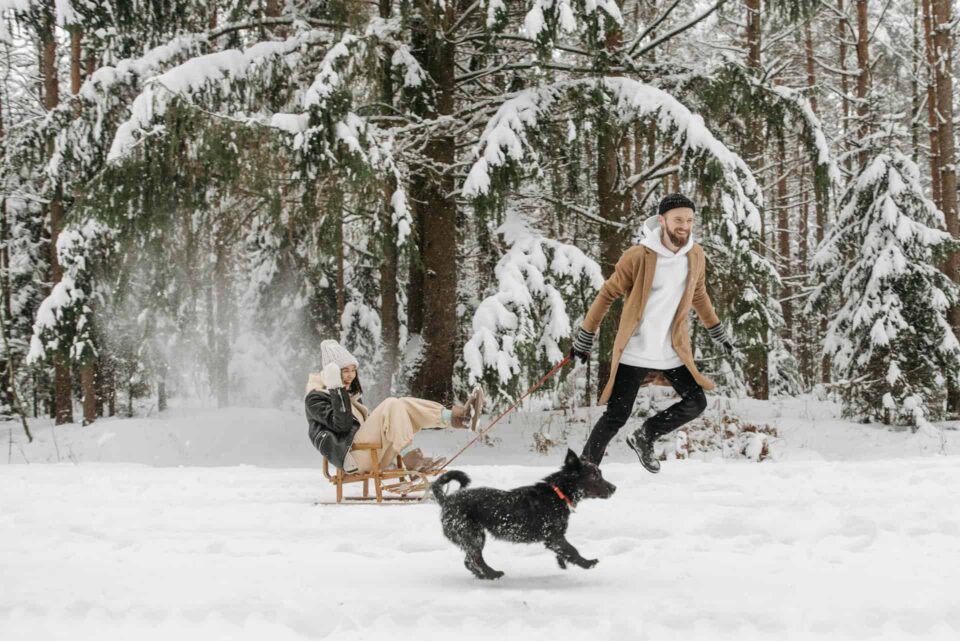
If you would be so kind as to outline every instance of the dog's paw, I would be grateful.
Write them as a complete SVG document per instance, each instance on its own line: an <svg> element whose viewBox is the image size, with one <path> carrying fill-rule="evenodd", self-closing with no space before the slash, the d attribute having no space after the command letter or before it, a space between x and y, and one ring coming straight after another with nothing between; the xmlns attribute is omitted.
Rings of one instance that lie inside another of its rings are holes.
<svg viewBox="0 0 960 641"><path fill-rule="evenodd" d="M584 569L588 569L592 568L597 565L598 561L598 559L594 559L590 560L588 559L583 566Z"/></svg>
<svg viewBox="0 0 960 641"><path fill-rule="evenodd" d="M561 556L557 555L556 559L560 568L563 569L567 569L567 564L565 560Z"/></svg>
<svg viewBox="0 0 960 641"><path fill-rule="evenodd" d="M491 580L495 580L499 579L504 575L504 571L498 571L494 570L489 572L488 572L485 578Z"/></svg>

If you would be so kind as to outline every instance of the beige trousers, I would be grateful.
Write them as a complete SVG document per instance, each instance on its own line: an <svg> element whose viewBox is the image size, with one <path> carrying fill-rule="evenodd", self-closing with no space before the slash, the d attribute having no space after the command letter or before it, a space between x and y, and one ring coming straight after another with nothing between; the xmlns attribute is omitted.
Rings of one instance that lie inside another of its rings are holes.
<svg viewBox="0 0 960 641"><path fill-rule="evenodd" d="M381 470L394 464L396 455L413 441L414 434L424 428L444 427L441 417L442 405L436 402L410 397L387 398L378 405L361 425L353 441L359 443L378 443L381 448L380 464ZM372 457L369 451L354 451L353 455L361 472L372 471Z"/></svg>

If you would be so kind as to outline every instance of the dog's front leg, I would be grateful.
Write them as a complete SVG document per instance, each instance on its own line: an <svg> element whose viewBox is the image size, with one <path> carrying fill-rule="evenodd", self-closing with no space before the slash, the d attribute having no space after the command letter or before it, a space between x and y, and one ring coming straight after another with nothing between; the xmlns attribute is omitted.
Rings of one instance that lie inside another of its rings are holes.
<svg viewBox="0 0 960 641"><path fill-rule="evenodd" d="M547 548L556 553L561 568L565 568L565 562L569 561L585 569L593 568L599 561L596 559L586 559L579 553L577 549L564 538L560 537L546 541Z"/></svg>

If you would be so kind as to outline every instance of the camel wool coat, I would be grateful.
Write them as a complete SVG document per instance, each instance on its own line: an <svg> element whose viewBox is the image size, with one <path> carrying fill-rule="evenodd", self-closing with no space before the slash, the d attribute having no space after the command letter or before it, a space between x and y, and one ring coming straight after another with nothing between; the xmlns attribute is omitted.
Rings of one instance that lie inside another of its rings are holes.
<svg viewBox="0 0 960 641"><path fill-rule="evenodd" d="M610 375L599 400L600 405L606 404L611 394L621 356L629 340L639 326L652 285L657 261L657 254L651 249L642 245L635 245L624 252L616 265L614 272L604 283L581 324L586 331L595 333L613 301L623 295L625 300L614 344ZM672 346L697 383L706 390L714 389L715 385L713 381L699 372L694 362L689 332L688 315L691 305L705 327L713 327L720 322L705 288L705 256L701 246L695 243L688 253L689 269L685 289L671 325ZM661 382L656 374L652 374L645 382Z"/></svg>

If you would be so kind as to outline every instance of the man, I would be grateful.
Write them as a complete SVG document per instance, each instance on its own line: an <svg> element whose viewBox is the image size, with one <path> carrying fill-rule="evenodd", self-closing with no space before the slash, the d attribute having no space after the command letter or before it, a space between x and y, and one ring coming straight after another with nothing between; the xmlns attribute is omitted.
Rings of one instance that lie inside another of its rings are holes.
<svg viewBox="0 0 960 641"><path fill-rule="evenodd" d="M714 389L714 383L698 371L694 362L689 336L688 315L691 304L713 339L732 357L735 347L715 312L705 287L705 260L702 247L693 240L694 202L681 194L670 194L661 200L657 214L644 222L645 237L640 244L629 248L618 261L614 272L601 288L576 335L571 355L588 362L594 338L602 320L612 302L622 295L625 299L613 350L610 376L599 400L608 406L588 437L582 456L596 464L600 463L608 443L630 417L640 385L665 378L681 396L678 402L645 421L626 441L647 470L655 474L661 468L652 448L657 439L699 416L707 406L704 390Z"/></svg>

